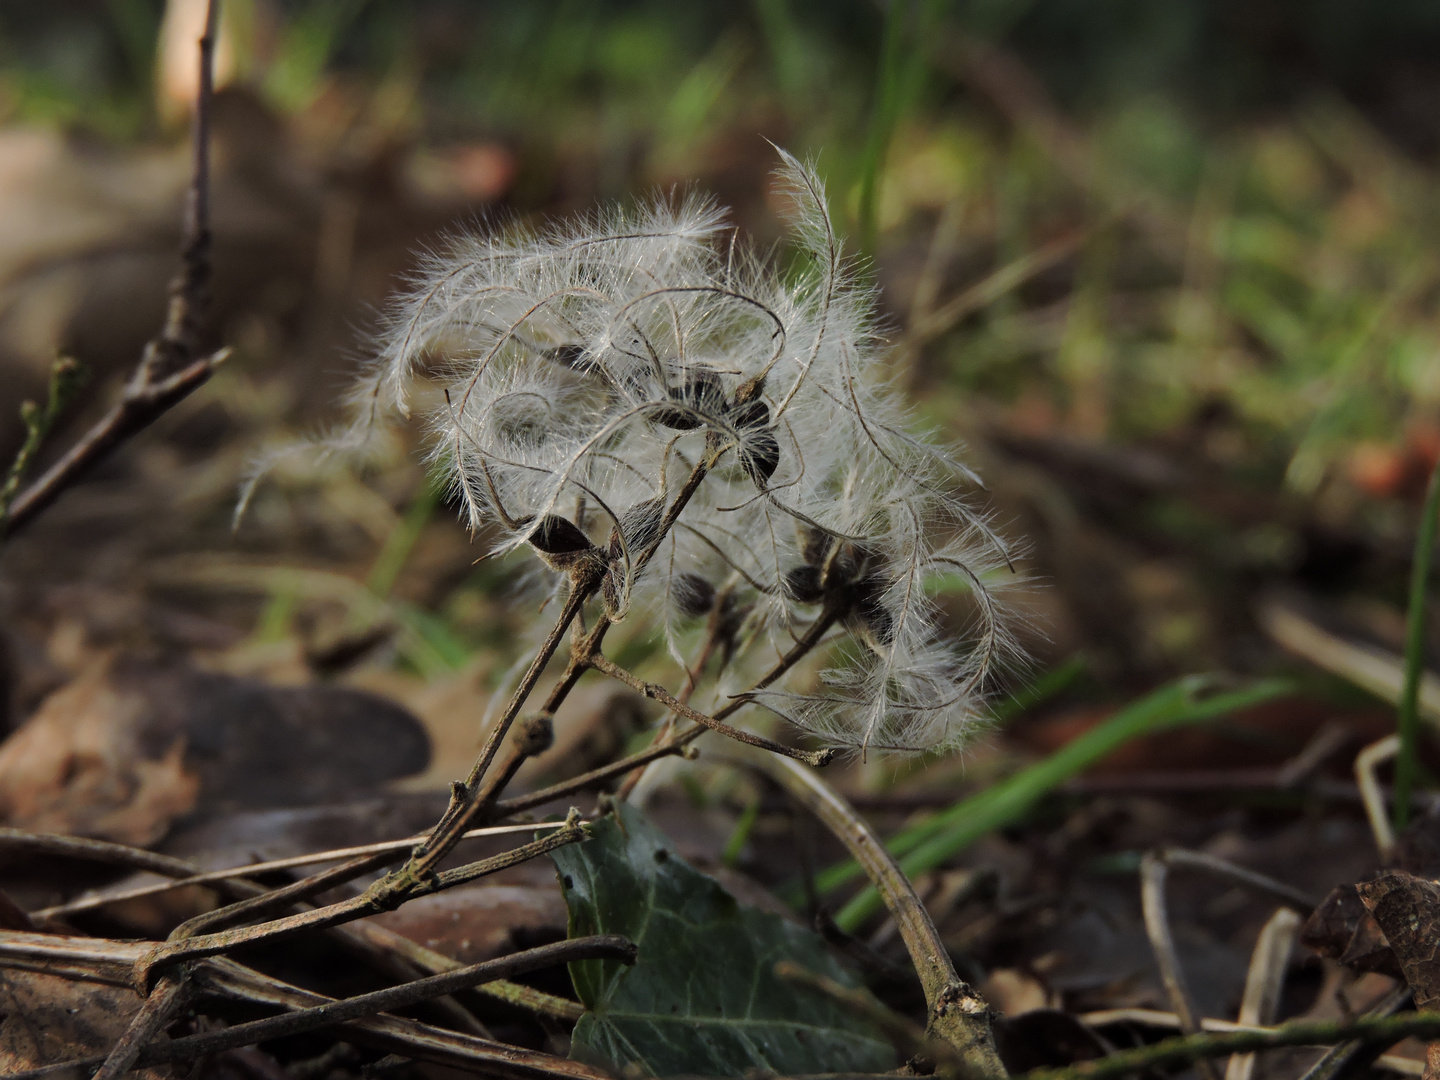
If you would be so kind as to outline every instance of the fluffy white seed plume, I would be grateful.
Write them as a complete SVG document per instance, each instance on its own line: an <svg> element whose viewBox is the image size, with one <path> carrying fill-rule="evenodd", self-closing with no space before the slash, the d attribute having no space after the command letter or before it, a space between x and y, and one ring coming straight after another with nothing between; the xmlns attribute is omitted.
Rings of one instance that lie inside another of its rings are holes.
<svg viewBox="0 0 1440 1080"><path fill-rule="evenodd" d="M374 367L356 392L356 426L341 440L357 444L379 416L409 411L410 386L420 371L445 381L446 405L429 418L472 527L490 526L504 549L526 544L574 586L600 593L614 619L632 612L662 628L678 660L677 628L721 601L738 614L737 648L755 653L759 672L818 619L839 628L838 661L812 694L770 686L752 698L833 747L905 753L945 750L958 745L977 722L987 673L1009 646L1000 605L986 581L1009 561L1002 545L954 490L974 477L915 429L902 397L885 386L881 344L873 334L873 294L850 275L816 174L783 152L779 180L793 198L795 237L814 265L794 282L735 245L719 211L709 202L658 203L636 214L615 211L540 233L516 229L488 238L462 238L427 262L393 312ZM926 587L938 574L966 583L977 623L963 641L946 641Z"/></svg>

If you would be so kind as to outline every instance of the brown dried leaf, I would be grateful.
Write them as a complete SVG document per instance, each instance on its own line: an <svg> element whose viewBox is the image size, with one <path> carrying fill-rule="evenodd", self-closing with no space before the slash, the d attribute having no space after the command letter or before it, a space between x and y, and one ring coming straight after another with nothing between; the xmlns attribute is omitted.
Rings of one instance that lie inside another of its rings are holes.
<svg viewBox="0 0 1440 1080"><path fill-rule="evenodd" d="M1014 968L998 968L991 972L980 988L982 995L999 1014L1013 1016L1045 1008L1050 1004L1049 996L1043 984L1031 974Z"/></svg>
<svg viewBox="0 0 1440 1080"><path fill-rule="evenodd" d="M141 1005L141 1000L132 989L70 979L55 975L11 969L0 969L0 1073L8 1074L105 1052L117 1040ZM155 1079L171 1075L168 1068L141 1069L138 1075Z"/></svg>
<svg viewBox="0 0 1440 1080"><path fill-rule="evenodd" d="M177 818L194 811L204 815L250 808L296 806L350 798L426 766L429 750L424 730L406 710L371 694L330 686L282 687L180 667L112 660L100 662L45 700L35 715L0 747L0 819L23 828L101 837L143 846L159 840Z"/></svg>
<svg viewBox="0 0 1440 1080"><path fill-rule="evenodd" d="M1319 953L1347 966L1363 971L1373 971L1398 979L1403 977L1399 964L1373 917L1365 908L1353 884L1335 887L1301 928L1300 939L1303 944Z"/></svg>
<svg viewBox="0 0 1440 1080"><path fill-rule="evenodd" d="M1415 996L1417 1008L1422 1010L1433 1009L1440 1001L1440 940L1440 883L1402 872L1391 872L1356 886L1359 897L1374 918L1394 953Z"/></svg>
<svg viewBox="0 0 1440 1080"><path fill-rule="evenodd" d="M145 700L111 682L108 664L98 665L46 699L36 714L0 747L0 816L11 825L38 831L97 836L143 847L161 837L174 819L195 806L200 778L183 767L184 738L176 734L158 752L144 745Z"/></svg>
<svg viewBox="0 0 1440 1080"><path fill-rule="evenodd" d="M1329 958L1337 959L1346 951L1361 919L1367 914L1354 886L1348 884L1335 887L1312 913L1301 929L1300 938L1303 944Z"/></svg>
<svg viewBox="0 0 1440 1080"><path fill-rule="evenodd" d="M1406 977L1384 932L1361 898L1356 886L1347 884L1335 888L1303 925L1300 941L1316 951L1347 966L1363 971L1373 971L1399 979ZM1427 878L1440 873L1440 830L1436 830L1434 818L1428 815L1411 823L1398 839L1394 858L1400 869Z"/></svg>
<svg viewBox="0 0 1440 1080"><path fill-rule="evenodd" d="M516 933L527 938L526 946L539 939L562 939L566 934L567 910L558 886L500 885L467 885L412 901L395 911L375 917L374 921L431 950L468 965L510 953L521 946Z"/></svg>

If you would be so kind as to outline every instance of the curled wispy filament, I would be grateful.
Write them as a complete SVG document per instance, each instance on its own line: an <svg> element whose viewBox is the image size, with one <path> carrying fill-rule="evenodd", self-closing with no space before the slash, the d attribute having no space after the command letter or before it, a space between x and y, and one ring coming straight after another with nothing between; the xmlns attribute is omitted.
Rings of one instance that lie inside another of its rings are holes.
<svg viewBox="0 0 1440 1080"><path fill-rule="evenodd" d="M791 279L722 237L723 216L705 199L602 214L540 232L517 228L490 236L462 236L426 262L393 308L373 366L356 392L357 421L338 441L357 444L380 412L406 412L418 372L446 384L445 405L428 418L469 523L503 549L529 546L547 569L594 596L612 620L643 618L675 653L686 623L722 601L735 630L725 652L732 665L766 665L804 625L833 627L835 663L819 675L765 688L751 697L833 747L923 753L958 746L980 715L987 674L1009 647L1005 608L992 583L1009 561L1005 548L956 490L974 476L918 430L904 401L885 386L883 349L873 330L874 293L854 277L826 210L824 189L814 173L784 152L778 180L793 201L794 239L811 258L811 273ZM949 571L972 596L977 629L959 641L947 636L929 590L937 569Z"/></svg>

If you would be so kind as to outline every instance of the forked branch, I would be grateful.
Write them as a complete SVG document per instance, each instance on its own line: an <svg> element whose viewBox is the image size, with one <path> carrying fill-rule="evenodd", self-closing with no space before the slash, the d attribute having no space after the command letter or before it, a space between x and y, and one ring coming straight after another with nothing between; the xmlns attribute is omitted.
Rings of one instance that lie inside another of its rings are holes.
<svg viewBox="0 0 1440 1080"><path fill-rule="evenodd" d="M597 653L587 661L596 670L628 686L644 696L656 701L678 715L739 742L817 767L826 766L833 758L834 750L808 751L798 750L732 726L693 708L672 695L662 686L642 679Z"/></svg>
<svg viewBox="0 0 1440 1080"><path fill-rule="evenodd" d="M213 96L213 59L219 0L208 0L203 37L199 40L199 77L193 128L193 164L182 228L181 271L172 282L166 320L160 335L150 341L122 393L120 401L49 469L15 496L0 519L0 536L9 537L25 527L108 454L154 422L204 383L230 352L227 348L206 356L198 356L199 333L209 301L211 235L209 214L211 107Z"/></svg>

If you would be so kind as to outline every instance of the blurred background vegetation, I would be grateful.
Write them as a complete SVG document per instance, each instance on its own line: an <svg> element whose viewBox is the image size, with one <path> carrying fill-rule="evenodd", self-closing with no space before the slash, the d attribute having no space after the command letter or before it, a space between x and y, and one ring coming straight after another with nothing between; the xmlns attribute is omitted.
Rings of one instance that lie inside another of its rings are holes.
<svg viewBox="0 0 1440 1080"><path fill-rule="evenodd" d="M1440 455L1440 3L1416 0L223 0L213 119L213 297L207 346L234 348L212 379L0 547L0 737L49 716L62 810L108 790L72 761L151 753L131 729L187 715L196 728L186 767L208 769L199 813L231 813L231 791L259 791L253 809L373 793L387 776L421 799L469 771L492 695L512 677L540 620L516 595L526 558L484 559L426 466L423 430L397 430L365 470L339 470L309 454L283 458L235 528L236 491L258 454L302 440L334 418L377 316L422 252L456 230L569 215L656 194L711 193L759 249L790 259L771 179L779 145L816 162L849 250L878 285L891 377L986 482L974 495L1017 546L1029 668L1005 673L994 699L995 729L946 762L837 764L826 775L894 833L956 955L1050 980L1056 957L1074 959L1068 1000L1031 978L984 991L1007 1014L1042 1004L1165 1007L1129 878L1148 847L1184 843L1323 892L1364 873L1373 859L1346 753L1395 731L1411 561L1426 481ZM56 356L74 357L90 376L40 454L51 461L103 412L161 324L177 258L203 0L0 0L0 462L21 445L20 402L41 397ZM645 780L677 783L687 805L717 816L725 862L788 889L805 848L791 812L716 755ZM519 775L522 788L573 776L650 742L656 715L646 702L586 679L556 717L556 747ZM1185 965L1209 1016L1228 1015L1251 940L1226 896L1186 889L1206 933ZM1180 730L1195 672L1227 690L1278 673L1297 693ZM223 728L216 716L265 717L255 702L290 700L302 724L367 765L360 781L273 726ZM606 638L617 662L673 687L680 676L634 617ZM425 728L428 766L397 751L392 706L340 707L351 689L378 692ZM945 865L969 845L1009 881L994 912ZM1440 722L1440 610L1431 590L1420 711ZM933 583L951 630L964 635L975 611L960 577ZM183 800L143 817L141 837L158 837L194 808ZM1440 765L1429 739L1419 777L1433 792ZM1083 769L1084 775L1018 828L1016 819ZM408 831L359 802L364 828ZM97 680L124 691L90 709L82 706ZM30 827L82 832L85 815ZM1253 902L1244 917L1255 931L1271 911ZM243 827L240 862L261 849Z"/></svg>
<svg viewBox="0 0 1440 1080"><path fill-rule="evenodd" d="M205 506L151 551L211 545L329 556L374 597L404 601L413 667L450 671L504 638L489 599L506 575L472 559L410 456L361 494L328 488L326 506L353 496L338 533L286 492L256 504L255 525L228 539L224 497L247 455L279 428L311 428L362 345L364 327L417 250L458 224L572 212L658 190L711 191L762 246L782 240L767 188L775 143L817 160L851 248L878 279L895 372L937 427L970 443L1003 527L1032 540L1028 569L1053 587L1037 591L1030 648L1045 668L1083 651L1093 674L1141 684L1178 671L1274 666L1257 598L1323 604L1352 637L1398 652L1410 547L1424 481L1440 450L1440 9L1425 0L891 0L766 0L672 3L608 0L225 0L219 58L216 334L238 350L202 421L175 420L169 437L186 454L222 442L234 451L207 472ZM0 219L0 360L13 375L4 414L61 350L103 375L123 371L159 319L181 184L198 3L182 0L57 0L0 5ZM272 575L255 586L268 599L253 616L257 641L284 639L314 590ZM103 204L107 223L81 226Z"/></svg>

